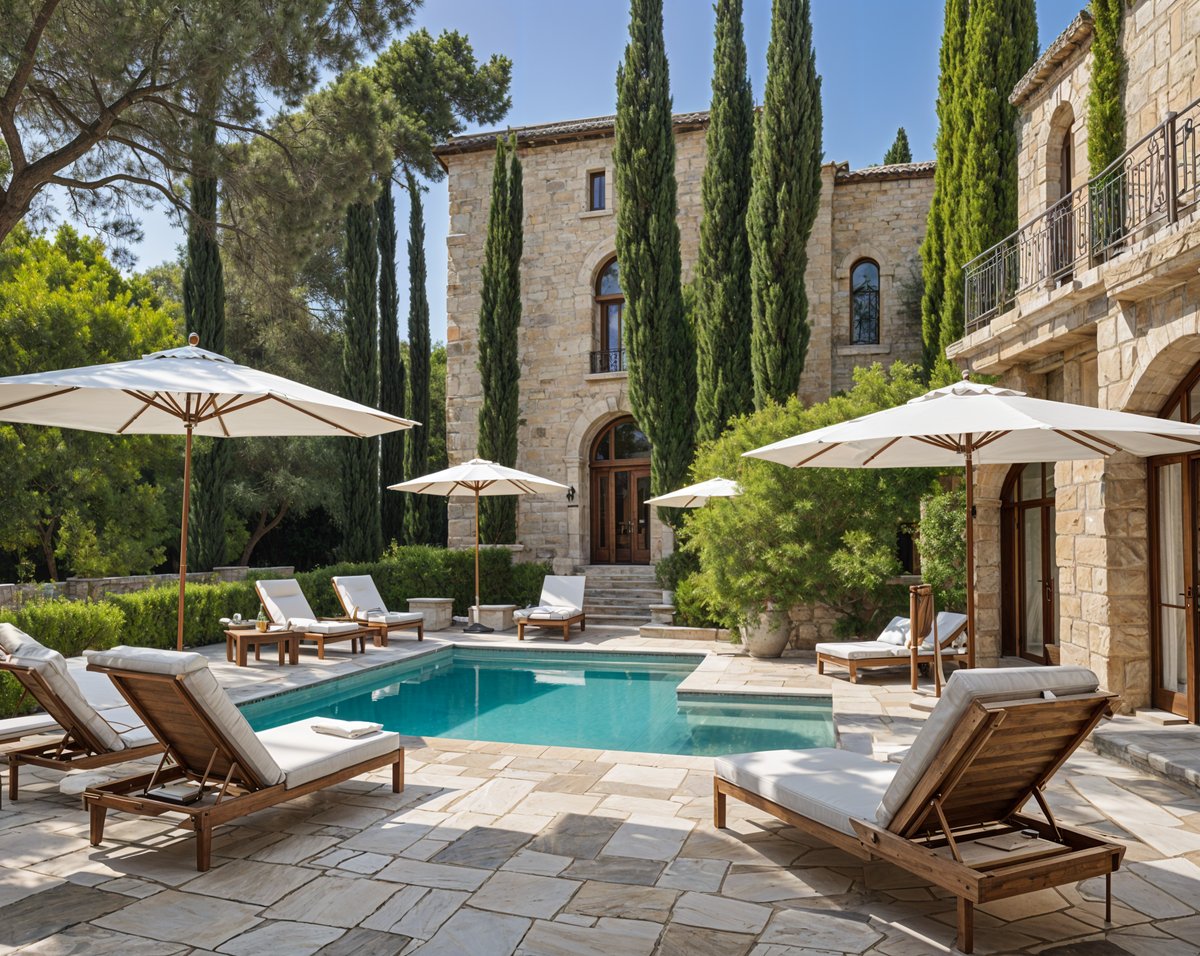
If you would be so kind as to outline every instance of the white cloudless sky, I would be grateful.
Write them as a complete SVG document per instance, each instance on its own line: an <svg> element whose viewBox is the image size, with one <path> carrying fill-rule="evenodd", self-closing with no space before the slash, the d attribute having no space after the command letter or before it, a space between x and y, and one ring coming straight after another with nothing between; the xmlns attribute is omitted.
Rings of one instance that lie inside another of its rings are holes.
<svg viewBox="0 0 1200 956"><path fill-rule="evenodd" d="M813 27L818 70L822 77L825 159L849 162L854 168L880 162L900 126L906 127L915 160L932 160L936 130L935 99L943 5L935 0L813 0ZM435 33L452 28L468 35L479 59L501 52L513 60L512 109L501 125L515 126L610 114L615 110L615 75L627 38L627 0L427 0L414 23ZM675 111L705 110L709 105L714 16L710 0L664 0L664 24ZM433 341L445 340L448 203L445 181L430 184L425 196L427 283ZM177 258L184 235L164 209L144 214L144 241L134 248L139 269ZM744 0L749 65L756 103L762 99L771 0ZM1079 12L1084 0L1038 0L1040 48L1044 49ZM406 266L407 196L397 189L398 264L402 327L408 298Z"/></svg>

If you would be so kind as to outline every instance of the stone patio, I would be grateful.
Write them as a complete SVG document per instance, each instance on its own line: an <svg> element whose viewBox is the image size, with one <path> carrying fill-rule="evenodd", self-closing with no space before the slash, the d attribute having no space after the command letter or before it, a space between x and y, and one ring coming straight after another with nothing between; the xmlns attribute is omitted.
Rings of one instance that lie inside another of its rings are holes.
<svg viewBox="0 0 1200 956"><path fill-rule="evenodd" d="M602 956L813 956L847 952L902 956L953 951L954 900L888 864L865 864L809 839L760 812L731 801L728 831L711 827L711 759L430 739L407 740L407 789L395 795L380 772L254 815L218 833L210 872L196 874L190 837L157 820L111 815L103 847L88 847L86 818L72 792L81 782L31 768L19 802L0 810L0 951L45 954L362 954ZM1200 792L1090 751L1080 751L1057 777L1048 796L1060 820L1098 830L1127 844L1126 864L1114 879L1114 925L1103 926L1103 881L1091 881L978 908L976 952L1180 956L1200 951ZM858 685L817 675L809 658L756 662L731 646L646 640L621 629L591 628L565 646L709 654L691 680L707 691L832 692L840 745L882 757L908 744L924 719L900 670ZM431 650L464 635L447 632L353 657L334 650L323 663L306 653L296 669L266 663L236 669L210 648L218 678L241 700ZM538 640L524 645L562 650L561 640ZM481 642L513 644L513 635L497 634Z"/></svg>

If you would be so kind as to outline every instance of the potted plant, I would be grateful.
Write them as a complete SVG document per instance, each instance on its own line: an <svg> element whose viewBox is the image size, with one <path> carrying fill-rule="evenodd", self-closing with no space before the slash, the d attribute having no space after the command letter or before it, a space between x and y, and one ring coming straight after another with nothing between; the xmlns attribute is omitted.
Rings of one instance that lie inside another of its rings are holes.
<svg viewBox="0 0 1200 956"><path fill-rule="evenodd" d="M775 607L770 601L765 608L748 611L739 625L739 631L748 654L752 657L763 659L778 658L788 646L790 631L788 616L786 612Z"/></svg>

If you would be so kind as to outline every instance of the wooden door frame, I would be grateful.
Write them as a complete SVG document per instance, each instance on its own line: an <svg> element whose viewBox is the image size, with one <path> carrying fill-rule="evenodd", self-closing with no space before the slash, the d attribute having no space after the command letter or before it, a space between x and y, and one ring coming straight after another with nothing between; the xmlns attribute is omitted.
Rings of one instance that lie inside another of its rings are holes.
<svg viewBox="0 0 1200 956"><path fill-rule="evenodd" d="M1056 533L1053 521L1049 520L1049 510L1056 507L1056 496L1046 496L1043 475L1043 490L1037 504L1021 502L1019 482L1023 470L1031 464L1040 464L1053 470L1053 463L1030 462L1013 465L1005 479L1001 494L1001 625L1003 653L1034 663L1047 664L1049 659L1045 650L1040 658L1023 654L1024 614L1026 586L1023 562L1025 539L1023 516L1026 511L1038 510L1042 536L1041 557L1042 564L1043 648L1056 641L1059 624L1055 620L1055 604L1052 597L1047 602L1045 582L1052 579L1050 564L1056 560L1055 549L1050 540Z"/></svg>

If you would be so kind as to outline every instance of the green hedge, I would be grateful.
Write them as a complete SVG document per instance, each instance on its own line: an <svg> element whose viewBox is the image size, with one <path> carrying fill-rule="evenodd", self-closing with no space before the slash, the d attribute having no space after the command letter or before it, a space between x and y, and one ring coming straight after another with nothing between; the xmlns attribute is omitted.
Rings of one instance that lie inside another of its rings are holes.
<svg viewBox="0 0 1200 956"><path fill-rule="evenodd" d="M122 643L123 616L119 609L108 604L59 599L29 603L17 610L0 610L0 622L10 623L33 636L42 643L68 657L80 655L85 649L104 649ZM0 674L0 718L34 710L34 703L27 699L19 704L23 690L14 678L7 674Z"/></svg>

